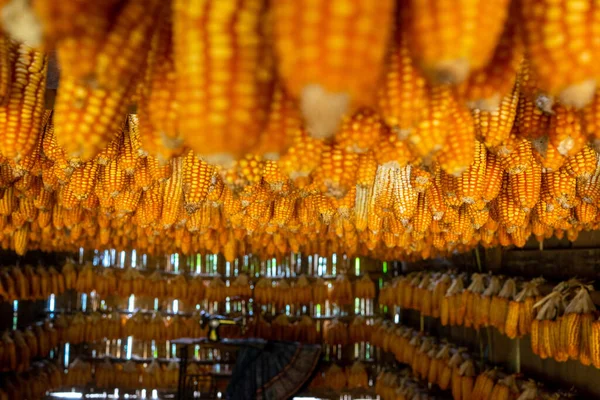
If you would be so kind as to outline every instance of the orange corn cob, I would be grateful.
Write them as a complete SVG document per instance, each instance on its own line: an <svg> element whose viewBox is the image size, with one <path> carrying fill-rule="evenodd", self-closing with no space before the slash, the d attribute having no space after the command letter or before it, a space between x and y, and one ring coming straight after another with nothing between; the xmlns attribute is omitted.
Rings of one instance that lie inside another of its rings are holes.
<svg viewBox="0 0 600 400"><path fill-rule="evenodd" d="M179 129L178 118L179 104L176 98L176 74L173 56L172 29L170 14L161 21L152 39L152 46L145 77L138 104L138 113L140 121L140 134L144 150L153 155L164 163L174 156L179 155L183 149L183 138Z"/></svg>
<svg viewBox="0 0 600 400"><path fill-rule="evenodd" d="M97 155L105 146L122 133L124 124L129 91L131 86L124 86L109 90L87 87L69 76L61 76L60 89L57 94L53 116L55 133L58 145L64 148L68 158L76 158L82 161L88 161Z"/></svg>
<svg viewBox="0 0 600 400"><path fill-rule="evenodd" d="M475 154L473 163L469 167L461 176L458 183L459 186L458 191L460 199L463 203L472 204L481 197L485 187L490 182L485 182L486 160L486 150L483 144L477 141L475 143Z"/></svg>
<svg viewBox="0 0 600 400"><path fill-rule="evenodd" d="M588 180L595 173L598 162L598 157L596 152L589 146L585 146L581 151L569 158L563 167L572 177L583 180Z"/></svg>
<svg viewBox="0 0 600 400"><path fill-rule="evenodd" d="M199 208L206 197L213 182L215 170L214 167L199 159L195 155L192 150L184 157L183 176L183 185L185 200L185 206L188 213L192 213Z"/></svg>
<svg viewBox="0 0 600 400"><path fill-rule="evenodd" d="M302 130L297 132L292 144L288 151L279 161L279 165L282 171L294 181L308 177L319 164L324 145L323 141L312 138Z"/></svg>
<svg viewBox="0 0 600 400"><path fill-rule="evenodd" d="M487 153L486 162L486 167L484 180L485 184L484 190L482 195L484 200L489 202L496 198L500 192L503 180L503 169L500 161L498 157L491 153Z"/></svg>
<svg viewBox="0 0 600 400"><path fill-rule="evenodd" d="M4 34L0 34L0 104L4 104L8 99L12 83L12 68L11 57L15 57L13 50L15 46L14 44L7 35L3 33Z"/></svg>
<svg viewBox="0 0 600 400"><path fill-rule="evenodd" d="M512 88L523 57L524 49L520 32L518 13L518 6L517 2L510 2L509 18L505 21L503 31L490 61L483 67L472 72L467 80L458 88L461 98L466 99L470 108L478 109L488 112L494 112L498 107L502 107L503 100L509 95Z"/></svg>
<svg viewBox="0 0 600 400"><path fill-rule="evenodd" d="M160 223L166 229L170 228L176 221L181 207L183 207L183 164L184 162L182 157L179 157L172 160L171 163L173 170L171 177L165 181L164 192L164 199Z"/></svg>
<svg viewBox="0 0 600 400"><path fill-rule="evenodd" d="M356 176L358 164L358 156L356 153L348 152L338 145L334 145L325 147L322 153L321 164L315 172L322 183L322 190L326 195L337 198L343 198L350 189L356 185Z"/></svg>
<svg viewBox="0 0 600 400"><path fill-rule="evenodd" d="M532 209L539 200L541 185L542 170L541 166L534 159L526 168L522 173L516 174L512 174L508 176L508 189L512 196L526 213L527 212Z"/></svg>
<svg viewBox="0 0 600 400"><path fill-rule="evenodd" d="M277 82L273 91L265 128L261 133L256 147L253 151L268 160L278 160L287 150L291 146L294 139L302 128L302 121L299 108L295 100L290 97L280 83Z"/></svg>
<svg viewBox="0 0 600 400"><path fill-rule="evenodd" d="M413 129L408 132L403 132L397 131L396 133L402 138L408 134L407 139L411 150L414 154L427 159L444 147L448 136L448 131L447 126L452 124L453 112L455 112L453 94L449 86L445 85L431 87L428 91L425 103L421 110L416 124ZM468 135L470 138L470 133L460 130L456 125L450 132L455 130L462 135ZM459 122L467 122L461 120L467 116L463 112Z"/></svg>
<svg viewBox="0 0 600 400"><path fill-rule="evenodd" d="M176 72L176 101L195 111L181 114L178 124L188 146L211 163L228 164L243 154L256 143L266 117L265 109L269 101L269 88L272 74L267 65L270 59L266 52L264 33L262 31L261 20L265 14L265 2L261 0L245 0L241 2L230 0L197 4L191 0L176 0L173 8L175 64ZM217 41L209 39L216 37L222 38Z"/></svg>
<svg viewBox="0 0 600 400"><path fill-rule="evenodd" d="M548 131L549 143L553 145L558 151L562 155L566 157L572 156L579 152L585 145L586 139L583 133L579 117L575 110L559 105L555 105L552 116L551 115Z"/></svg>
<svg viewBox="0 0 600 400"><path fill-rule="evenodd" d="M492 111L486 111L477 109L473 110L473 118L475 123L476 135L488 148L493 149L504 144L509 138L516 115L518 100L518 89L516 85L512 91L501 98L498 108Z"/></svg>
<svg viewBox="0 0 600 400"><path fill-rule="evenodd" d="M528 55L531 61L532 66L539 78L540 87L551 95L558 95L561 102L566 105L571 105L581 108L591 101L596 87L597 67L598 63L599 45L594 39L596 30L600 24L596 4L592 2L582 1L574 3L566 0L557 1L541 0L540 1L524 2L521 6L525 42Z"/></svg>
<svg viewBox="0 0 600 400"><path fill-rule="evenodd" d="M584 201L580 201L575 208L575 215L578 221L582 224L588 224L593 222L596 218L598 211L597 207L593 204L588 203Z"/></svg>
<svg viewBox="0 0 600 400"><path fill-rule="evenodd" d="M435 81L457 83L463 81L471 71L485 66L492 57L494 50L501 34L508 11L508 1L500 0L491 2L479 1L473 1L447 2L443 0L425 2L412 0L407 2L402 12L406 18L403 22L410 39L409 45L414 58L429 78ZM479 32L484 28L488 34L483 41L480 36ZM482 14L487 17L481 19Z"/></svg>
<svg viewBox="0 0 600 400"><path fill-rule="evenodd" d="M407 36L398 31L389 52L383 82L378 90L377 101L379 111L388 126L401 135L407 133L418 122L423 108L427 103L427 91L426 82L409 54Z"/></svg>
<svg viewBox="0 0 600 400"><path fill-rule="evenodd" d="M335 134L335 140L340 148L348 152L360 153L364 153L377 144L381 138L382 134L386 132L383 128L383 123L375 112L368 109L362 109L350 116L345 117L342 121L339 131Z"/></svg>
<svg viewBox="0 0 600 400"><path fill-rule="evenodd" d="M44 96L46 85L47 57L43 54L23 44L9 43L10 49L3 49L10 52L11 84L7 99L0 107L0 139L2 143L1 154L10 160L18 161L33 151L42 132L44 125L42 121L44 114Z"/></svg>
<svg viewBox="0 0 600 400"><path fill-rule="evenodd" d="M595 368L600 368L600 321L594 320L591 327L590 348L592 362Z"/></svg>
<svg viewBox="0 0 600 400"><path fill-rule="evenodd" d="M474 160L475 146L475 132L471 114L467 109L459 105L455 105L451 111L450 118L452 129L452 133L448 138L446 145L437 155L437 160L443 170L452 175L459 176L465 171Z"/></svg>
<svg viewBox="0 0 600 400"><path fill-rule="evenodd" d="M375 85L380 77L380 70L386 51L394 16L395 2L387 0L374 3L367 0L349 2L342 0L335 0L325 3L318 3L308 0L284 0L272 4L274 44L278 61L278 71L291 95L299 100L309 134L319 138L331 137L337 129L342 116L357 106L370 105L373 101ZM353 29L358 22L362 25L360 30Z"/></svg>
<svg viewBox="0 0 600 400"><path fill-rule="evenodd" d="M401 140L393 133L390 133L382 137L382 138L374 149L375 157L378 165L387 166L392 166L396 168L402 168L412 160L412 154L405 142Z"/></svg>

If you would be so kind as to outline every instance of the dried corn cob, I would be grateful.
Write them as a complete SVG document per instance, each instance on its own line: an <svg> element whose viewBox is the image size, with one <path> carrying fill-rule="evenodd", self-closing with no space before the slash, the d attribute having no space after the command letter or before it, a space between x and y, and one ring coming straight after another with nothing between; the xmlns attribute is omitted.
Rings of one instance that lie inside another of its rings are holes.
<svg viewBox="0 0 600 400"><path fill-rule="evenodd" d="M457 83L463 81L468 75L470 71L485 66L492 57L494 49L500 37L508 11L508 2L504 0L499 0L492 2L476 1L472 2L462 1L458 3L454 2L436 1L427 2L409 1L402 10L404 21L410 40L409 44L415 59L429 78L435 81ZM483 41L478 34L481 29L486 29L489 34ZM479 17L486 14L486 18Z"/></svg>
<svg viewBox="0 0 600 400"><path fill-rule="evenodd" d="M44 116L44 96L46 84L47 58L44 54L33 49L23 44L10 43L4 45L4 50L9 52L9 65L11 77L11 85L4 103L0 107L0 139L2 143L1 153L6 158L17 162L34 150L44 127L42 120Z"/></svg>
<svg viewBox="0 0 600 400"><path fill-rule="evenodd" d="M406 36L402 31L398 31L394 42L390 49L385 71L384 80L378 91L377 100L379 111L387 125L400 135L408 133L419 120L423 107L427 105L427 89L425 79L415 65L409 53L408 44Z"/></svg>
<svg viewBox="0 0 600 400"><path fill-rule="evenodd" d="M342 116L357 106L370 105L375 94L373 89L380 75L380 67L384 58L394 16L395 3L389 0L374 3L364 0L351 2L340 0L318 4L308 0L294 1L286 0L272 4L274 44L278 59L278 71L291 95L299 100L309 134L320 138L331 137L337 129ZM361 30L353 30L358 22L361 26Z"/></svg>
<svg viewBox="0 0 600 400"><path fill-rule="evenodd" d="M523 57L524 49L518 23L518 3L510 2L509 18L505 21L503 31L490 61L483 67L472 72L467 80L458 88L461 97L467 100L470 108L478 109L487 112L494 112L498 107L502 107L502 102L509 94Z"/></svg>
<svg viewBox="0 0 600 400"><path fill-rule="evenodd" d="M539 199L540 195L542 172L541 164L540 166L534 159L526 168L522 173L516 174L512 174L508 176L508 190L513 197L524 211L527 212L533 208Z"/></svg>
<svg viewBox="0 0 600 400"><path fill-rule="evenodd" d="M473 110L473 117L475 124L476 134L481 141L490 149L494 149L504 144L509 138L515 118L517 110L518 98L518 86L515 85L512 91L502 97L497 108L492 111L481 110L477 109Z"/></svg>
<svg viewBox="0 0 600 400"><path fill-rule="evenodd" d="M205 157L208 162L220 164L229 164L256 143L266 118L265 107L269 101L269 88L272 74L268 65L270 57L266 56L265 40L261 25L265 12L265 2L261 0L245 0L241 3L231 0L196 4L190 0L177 0L173 7L175 67L177 73L176 92L177 102L193 110L180 116L179 127L188 146L198 154ZM221 41L212 41L210 37L220 37Z"/></svg>
<svg viewBox="0 0 600 400"><path fill-rule="evenodd" d="M523 3L521 9L524 25L524 35L527 52L532 66L539 78L540 87L551 95L558 95L562 104L571 105L581 108L591 101L596 87L598 45L593 39L595 30L600 22L597 15L596 4L585 1L578 2L543 0Z"/></svg>

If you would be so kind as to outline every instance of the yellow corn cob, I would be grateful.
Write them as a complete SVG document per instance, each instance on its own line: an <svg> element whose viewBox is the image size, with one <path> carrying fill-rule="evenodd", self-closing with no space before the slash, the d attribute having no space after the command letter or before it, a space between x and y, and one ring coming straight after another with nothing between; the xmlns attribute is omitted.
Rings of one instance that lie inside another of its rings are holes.
<svg viewBox="0 0 600 400"><path fill-rule="evenodd" d="M68 74L82 78L90 75L94 69L97 53L102 42L118 9L119 0L112 0L90 3L83 0L76 0L66 3L49 0L35 0L32 4L42 26L45 44L50 48L54 47L57 42L61 42L63 47L59 55L62 69Z"/></svg>
<svg viewBox="0 0 600 400"><path fill-rule="evenodd" d="M56 141L65 151L68 158L76 158L82 161L88 161L98 154L105 146L122 133L125 120L125 115L129 93L133 83L110 90L87 87L68 75L61 76L60 89L57 94L53 116Z"/></svg>
<svg viewBox="0 0 600 400"><path fill-rule="evenodd" d="M276 83L271 100L265 129L261 133L254 152L262 156L268 160L278 160L287 150L292 144L294 139L298 134L302 127L302 121L299 108L295 101L287 93L280 83Z"/></svg>
<svg viewBox="0 0 600 400"><path fill-rule="evenodd" d="M13 234L13 246L16 253L21 256L25 254L27 250L29 231L29 226L30 225L26 224L16 230Z"/></svg>
<svg viewBox="0 0 600 400"><path fill-rule="evenodd" d="M170 228L177 220L178 214L180 209L183 205L183 160L182 156L177 158L173 159L171 163L173 171L171 177L165 181L164 192L164 198L162 212L160 222L161 226L166 229Z"/></svg>
<svg viewBox="0 0 600 400"><path fill-rule="evenodd" d="M588 146L585 146L581 151L569 158L563 167L568 174L575 178L583 180L588 180L595 173L598 160L597 153Z"/></svg>
<svg viewBox="0 0 600 400"><path fill-rule="evenodd" d="M100 168L98 183L103 186L102 187L103 192L114 198L123 190L125 189L126 182L126 178L125 171L121 169L119 163L116 161L112 161L105 165Z"/></svg>
<svg viewBox="0 0 600 400"><path fill-rule="evenodd" d="M284 0L272 4L274 42L278 63L278 71L291 95L299 100L309 133L320 138L331 137L337 130L341 117L356 106L369 106L373 100L375 86L380 76L380 68L386 52L389 36L394 19L395 2L387 0L374 3L367 0L349 2L345 0L335 0L325 3L320 3L309 0ZM362 27L355 30L358 23Z"/></svg>
<svg viewBox="0 0 600 400"><path fill-rule="evenodd" d="M340 198L344 197L350 188L355 187L358 162L358 154L347 151L339 145L334 145L325 147L322 153L321 164L315 172L322 186L321 191L330 197Z"/></svg>
<svg viewBox="0 0 600 400"><path fill-rule="evenodd" d="M133 175L138 164L138 158L146 155L142 149L139 134L137 118L134 114L127 117L127 124L123 132L122 146L117 158L118 166L124 173L130 176Z"/></svg>
<svg viewBox="0 0 600 400"><path fill-rule="evenodd" d="M485 201L491 201L497 197L500 191L502 185L503 177L503 170L500 161L498 157L491 153L487 153L486 160L486 166L485 175L484 179L485 185L482 196Z"/></svg>
<svg viewBox="0 0 600 400"><path fill-rule="evenodd" d="M405 142L399 139L393 134L391 133L384 136L374 149L375 157L378 165L398 168L402 168L412 160L412 154Z"/></svg>
<svg viewBox="0 0 600 400"><path fill-rule="evenodd" d="M505 172L509 174L518 174L523 172L530 166L533 161L533 152L531 144L528 140L523 139L518 141L518 143L512 152L506 155L500 157L500 161Z"/></svg>
<svg viewBox="0 0 600 400"><path fill-rule="evenodd" d="M539 200L541 184L542 170L541 166L534 159L526 168L522 173L516 174L512 174L508 176L508 190L512 197L525 212L529 212Z"/></svg>
<svg viewBox="0 0 600 400"><path fill-rule="evenodd" d="M533 154L537 161L541 163L543 168L545 172L551 172L556 171L562 167L567 160L567 158L561 154L555 146L551 143L549 143L548 137L543 137L538 140L534 141Z"/></svg>
<svg viewBox="0 0 600 400"><path fill-rule="evenodd" d="M174 156L180 155L183 150L183 138L179 130L178 119L179 105L176 98L176 74L173 56L172 31L170 12L161 22L152 39L151 49L143 87L140 94L140 99L138 103L138 110L140 133L142 144L145 151L155 156L162 162L166 162Z"/></svg>
<svg viewBox="0 0 600 400"><path fill-rule="evenodd" d="M313 170L319 165L321 154L325 144L322 141L312 138L303 131L298 131L289 150L279 161L279 165L282 171L294 181L308 177Z"/></svg>
<svg viewBox="0 0 600 400"><path fill-rule="evenodd" d="M449 86L445 85L439 85L428 89L426 101L420 112L416 126L408 133L407 140L413 153L426 159L444 147L448 134L447 125L452 123L449 120L452 116L454 101L453 94ZM403 139L403 132L397 131L396 133Z"/></svg>
<svg viewBox="0 0 600 400"><path fill-rule="evenodd" d="M503 187L497 199L497 209L499 214L500 222L506 227L515 227L522 226L525 222L528 214L517 202L518 200L512 197L508 185L508 178L505 178L505 182L503 183Z"/></svg>
<svg viewBox="0 0 600 400"><path fill-rule="evenodd" d="M591 365L592 362L591 343L593 337L592 328L594 317L593 313L582 313L581 315L580 342L579 354L578 354L580 363L587 366Z"/></svg>
<svg viewBox="0 0 600 400"><path fill-rule="evenodd" d="M97 179L98 165L93 162L87 162L80 167L74 170L68 185L68 188L77 200L84 200L93 190Z"/></svg>
<svg viewBox="0 0 600 400"><path fill-rule="evenodd" d="M549 143L553 145L558 151L562 155L566 157L572 156L579 152L585 145L586 139L582 131L580 120L576 110L559 105L555 105L552 116L551 115L548 131Z"/></svg>
<svg viewBox="0 0 600 400"><path fill-rule="evenodd" d="M392 207L395 217L401 222L406 223L415 213L418 203L419 194L412 186L410 182L410 175L411 167L407 166L399 170L391 170L391 176L393 185L393 200Z"/></svg>
<svg viewBox="0 0 600 400"><path fill-rule="evenodd" d="M469 167L461 176L458 181L458 196L463 203L472 204L481 197L485 187L489 183L485 181L486 161L486 150L484 146L481 142L477 141L475 143L475 154L473 163Z"/></svg>
<svg viewBox="0 0 600 400"><path fill-rule="evenodd" d="M196 157L192 150L184 157L183 174L183 185L185 200L185 206L187 211L191 214L199 207L206 197L214 178L215 168Z"/></svg>
<svg viewBox="0 0 600 400"><path fill-rule="evenodd" d="M541 354L540 353L540 349L541 345L540 340L541 339L540 332L540 320L536 319L533 319L531 325L531 344L532 352L537 355Z"/></svg>
<svg viewBox="0 0 600 400"><path fill-rule="evenodd" d="M115 209L118 213L125 214L132 214L137 208L142 194L142 190L124 190L117 195L115 199Z"/></svg>
<svg viewBox="0 0 600 400"><path fill-rule="evenodd" d="M600 321L594 320L592 323L591 331L590 344L590 349L592 362L595 368L600 368Z"/></svg>
<svg viewBox="0 0 600 400"><path fill-rule="evenodd" d="M504 24L503 31L490 61L483 67L472 72L469 77L459 88L460 97L465 99L468 103L470 108L478 109L488 112L494 112L498 107L502 108L502 101L509 95L523 57L524 49L520 32L517 3L511 1L509 17Z"/></svg>
<svg viewBox="0 0 600 400"><path fill-rule="evenodd" d="M558 332L558 338L556 342L555 352L549 356L554 358L557 362L566 362L569 358L569 352L570 330L570 318L565 314L554 321L550 321L553 323L552 327L556 326L555 330Z"/></svg>
<svg viewBox="0 0 600 400"><path fill-rule="evenodd" d="M592 223L595 219L598 211L596 205L588 203L583 200L576 205L575 210L575 215L579 223L583 224L587 224Z"/></svg>
<svg viewBox="0 0 600 400"><path fill-rule="evenodd" d="M540 88L552 95L558 95L561 103L581 108L591 101L596 87L599 44L593 39L600 23L596 4L588 1L579 1L575 2L564 0L558 1L540 0L521 4L526 49L532 66L539 78Z"/></svg>
<svg viewBox="0 0 600 400"><path fill-rule="evenodd" d="M438 162L443 170L452 175L459 176L463 173L474 160L475 146L475 130L470 112L465 108L455 103L451 110L450 117L451 134L448 138L446 145L436 156Z"/></svg>
<svg viewBox="0 0 600 400"><path fill-rule="evenodd" d="M230 0L198 4L191 0L177 0L173 9L175 64L177 74L176 91L177 102L194 111L183 113L179 119L179 126L189 147L211 163L228 164L243 154L256 143L266 117L265 108L269 101L268 91L272 73L265 64L271 58L266 56L265 39L261 30L261 20L265 13L265 2L261 0L245 0L241 2ZM210 40L219 37L218 41Z"/></svg>
<svg viewBox="0 0 600 400"><path fill-rule="evenodd" d="M385 70L384 79L377 93L377 103L379 111L387 125L400 135L405 135L418 122L423 108L427 102L427 91L425 79L415 65L409 53L406 35L399 30L389 52Z"/></svg>
<svg viewBox="0 0 600 400"><path fill-rule="evenodd" d="M490 149L494 149L504 144L509 138L516 115L518 100L518 89L516 85L512 91L501 98L498 108L492 111L486 111L477 109L473 110L473 117L475 124L476 134L481 141Z"/></svg>
<svg viewBox="0 0 600 400"><path fill-rule="evenodd" d="M419 232L424 233L428 230L432 220L432 214L429 206L427 203L427 198L424 193L420 193L418 198L418 202L416 208L415 214L412 221L412 225L415 232Z"/></svg>
<svg viewBox="0 0 600 400"><path fill-rule="evenodd" d="M542 187L541 194L543 199L552 201L553 200L568 208L574 200L576 195L576 180L560 169L559 171L550 173L542 173Z"/></svg>
<svg viewBox="0 0 600 400"><path fill-rule="evenodd" d="M0 36L0 104L4 104L8 99L12 83L12 66L11 59L14 55L13 50L14 44L6 34L2 33Z"/></svg>
<svg viewBox="0 0 600 400"><path fill-rule="evenodd" d="M34 150L44 127L42 120L44 116L44 97L46 84L47 56L23 44L19 45L12 42L10 50L11 85L5 102L0 107L0 139L2 143L1 154L9 160L19 161Z"/></svg>
<svg viewBox="0 0 600 400"><path fill-rule="evenodd" d="M164 184L156 184L148 190L143 193L138 207L136 211L136 217L138 222L141 227L146 227L159 222L161 217L163 206L165 199L163 196L165 187Z"/></svg>
<svg viewBox="0 0 600 400"><path fill-rule="evenodd" d="M347 116L343 119L339 130L335 136L335 140L340 148L348 152L364 153L376 145L386 131L383 128L383 123L378 115L374 112L368 109L363 109L358 111L351 116Z"/></svg>
<svg viewBox="0 0 600 400"><path fill-rule="evenodd" d="M485 66L492 57L494 50L501 34L508 11L508 1L500 0L491 2L475 1L448 2L444 0L430 1L425 2L412 0L407 2L402 12L406 20L403 20L410 39L409 45L414 58L429 78L435 81L457 83L463 81L471 71ZM480 30L487 30L486 39L481 39ZM481 19L482 14L487 17Z"/></svg>

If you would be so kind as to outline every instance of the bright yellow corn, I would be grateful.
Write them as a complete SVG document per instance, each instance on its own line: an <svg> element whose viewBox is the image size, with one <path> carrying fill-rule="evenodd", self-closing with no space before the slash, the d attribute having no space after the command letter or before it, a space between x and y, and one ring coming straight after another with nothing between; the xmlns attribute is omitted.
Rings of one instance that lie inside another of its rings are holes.
<svg viewBox="0 0 600 400"><path fill-rule="evenodd" d="M285 0L272 3L274 44L278 63L278 71L292 96L299 99L307 128L311 135L322 138L331 137L337 129L342 116L357 106L370 106L374 99L376 83L380 77L381 67L386 51L394 20L395 2L390 0L374 2L363 0L354 1L334 0L323 3L310 0ZM355 29L359 24L361 29Z"/></svg>
<svg viewBox="0 0 600 400"><path fill-rule="evenodd" d="M9 64L11 79L11 85L4 102L0 107L0 139L2 143L1 154L10 160L18 161L32 152L44 127L42 120L44 116L44 97L46 85L47 57L43 54L23 44L11 43L3 45L5 51L9 51ZM7 45L11 49L6 49Z"/></svg>
<svg viewBox="0 0 600 400"><path fill-rule="evenodd" d="M211 163L228 164L241 156L256 143L266 117L265 109L270 100L268 91L272 73L268 69L265 44L260 20L265 16L265 0L244 0L240 2L234 0L214 1L199 3L193 0L176 0L173 6L174 40L176 78L176 98L178 103L184 105L190 111L180 114L179 129L184 135L185 142L191 149ZM219 40L211 40L217 36Z"/></svg>

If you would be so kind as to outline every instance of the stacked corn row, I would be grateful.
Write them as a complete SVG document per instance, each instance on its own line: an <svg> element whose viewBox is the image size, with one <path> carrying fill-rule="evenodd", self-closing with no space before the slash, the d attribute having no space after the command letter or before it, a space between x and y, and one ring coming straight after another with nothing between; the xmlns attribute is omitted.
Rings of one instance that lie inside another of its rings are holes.
<svg viewBox="0 0 600 400"><path fill-rule="evenodd" d="M97 267L89 263L78 266L71 262L67 262L61 272L70 281L65 287L81 293L89 293L94 292L102 298L113 296L124 298L134 295L139 298L146 298L164 300L181 300L184 305L194 306L206 300L209 304L223 302L228 298L232 300L247 300L252 297L255 302L261 305L271 304L278 309L293 305L325 304L328 300L340 306L354 304L355 299L375 299L375 284L367 273L353 283L346 274L339 274L331 287L322 278L310 279L302 275L295 280L279 279L275 281L265 277L261 278L253 284L246 274L239 274L228 286L221 277L216 276L209 280L193 275L187 277L182 274L164 274L157 270L148 275L135 268L113 268ZM11 271L20 271L17 267Z"/></svg>
<svg viewBox="0 0 600 400"><path fill-rule="evenodd" d="M429 336L402 325L394 325L383 322L373 329L382 332L383 342L374 345L380 346L383 350L393 353L397 361L410 366L415 377L432 385L436 385L443 390L451 390L454 400L518 398L534 399L547 394L531 380L526 380L521 376L505 376L495 370L487 370L478 375L476 363L464 349L445 342L439 342L437 338Z"/></svg>
<svg viewBox="0 0 600 400"><path fill-rule="evenodd" d="M135 313L129 316L116 313L104 314L97 312L86 314L79 312L72 315L58 315L53 323L59 333L59 342L76 344L101 342L105 340L112 340L121 339L132 336L141 341L150 341L162 342L184 337L207 337L207 329L200 326L201 319L200 315L163 317L159 312L149 315L142 313Z"/></svg>
<svg viewBox="0 0 600 400"><path fill-rule="evenodd" d="M208 328L201 326L201 315L195 312L192 316L182 315L163 316L160 312L151 313L139 312L129 314L93 312L89 313L77 312L71 315L60 314L49 324L44 325L44 330L34 330L38 342L42 342L38 336L48 330L52 335L52 349L58 344L69 343L76 345L83 343L94 343L125 338L131 336L140 341L150 342L154 341L158 343L185 337L201 338L207 336ZM306 315L297 318L279 314L269 322L261 316L250 319L247 329L242 333L237 329L226 326L220 328L221 337L251 337L269 340L285 340L313 344L323 342L330 345L344 345L370 341L370 326L360 317L355 318L349 335L348 325L340 321L326 322L323 328L319 327L311 317ZM8 347L10 343L21 343L23 336L29 340L30 332L26 331L24 335L17 331L11 335L4 335ZM31 357L38 356L37 352L31 354Z"/></svg>
<svg viewBox="0 0 600 400"><path fill-rule="evenodd" d="M308 386L312 389L329 389L339 391L346 389L365 389L369 388L369 373L365 365L359 361L355 361L352 365L353 366L345 368L336 364L332 364L327 367L323 367L315 376Z"/></svg>
<svg viewBox="0 0 600 400"><path fill-rule="evenodd" d="M15 300L45 300L52 294L60 295L68 288L64 275L53 267L47 268L39 266L37 268L27 265L23 267L17 267L3 268L0 272L0 301L4 301L11 302Z"/></svg>
<svg viewBox="0 0 600 400"><path fill-rule="evenodd" d="M375 392L384 400L405 400L416 399L425 400L437 398L437 395L431 395L429 389L408 369L403 369L398 371L389 369L380 372L375 381Z"/></svg>
<svg viewBox="0 0 600 400"><path fill-rule="evenodd" d="M440 319L442 325L464 326L476 329L491 326L511 338L522 337L530 332L531 324L535 314L533 306L541 298L538 287L542 282L541 278L530 281L515 281L514 279L491 275L473 274L470 278L470 284L465 287L466 278L465 274L456 274L452 272L429 272L423 271L399 277L382 287L379 299L380 303L389 307L398 306L419 311L423 315Z"/></svg>
<svg viewBox="0 0 600 400"><path fill-rule="evenodd" d="M600 49L595 37L599 24L596 2L584 0L576 7L566 0L445 2L338 0L320 4L308 1L224 0L196 4L189 0L104 2L91 5L40 0L15 12L33 25L26 31L6 17L0 42L0 123L4 123L0 165L0 243L22 254L28 250L69 251L82 248L135 248L148 253L223 253L229 261L248 252L266 258L296 252L371 256L384 259L418 259L468 250L477 245L523 246L531 235L539 239L567 234L572 241L581 230L598 228L598 167L596 150L599 97L596 93ZM53 112L43 112L48 50L55 50L62 74ZM128 104L137 103L137 115L127 115Z"/></svg>
<svg viewBox="0 0 600 400"><path fill-rule="evenodd" d="M64 380L63 373L58 365L48 361L37 362L26 372L7 376L0 385L0 400L22 399L41 400L47 398L47 392L63 387Z"/></svg>
<svg viewBox="0 0 600 400"><path fill-rule="evenodd" d="M532 351L543 359L552 358L559 362L564 362L570 359L578 361L587 366L593 363L596 368L600 366L600 359L596 353L597 345L594 341L593 332L599 328L600 324L597 320L596 308L588 292L592 288L573 280L558 284L552 292L535 304L537 314L531 324L531 343Z"/></svg>
<svg viewBox="0 0 600 400"><path fill-rule="evenodd" d="M57 348L61 341L59 334L59 330L47 320L46 322L32 326L22 330L5 331L0 338L0 372L12 371L19 372L27 371L30 368L32 359L43 358L47 358L51 350Z"/></svg>
<svg viewBox="0 0 600 400"><path fill-rule="evenodd" d="M116 362L110 362L108 358L101 362L93 363L77 358L69 366L63 380L65 387L81 387L89 385L99 388L111 389L117 387L124 390L141 389L172 389L176 387L179 373L179 365L175 360L167 363L159 363L156 359L146 365L129 361L124 363ZM188 372L199 374L206 371L206 367L190 362Z"/></svg>

